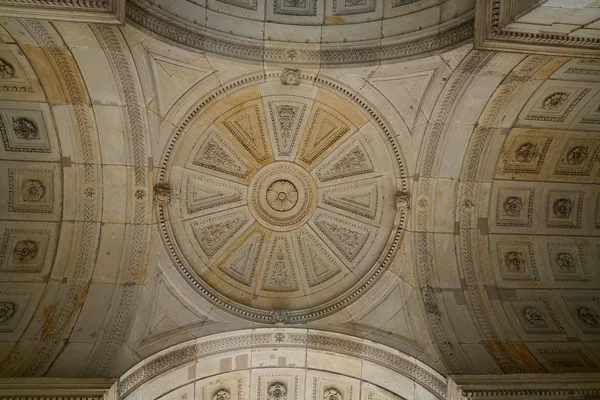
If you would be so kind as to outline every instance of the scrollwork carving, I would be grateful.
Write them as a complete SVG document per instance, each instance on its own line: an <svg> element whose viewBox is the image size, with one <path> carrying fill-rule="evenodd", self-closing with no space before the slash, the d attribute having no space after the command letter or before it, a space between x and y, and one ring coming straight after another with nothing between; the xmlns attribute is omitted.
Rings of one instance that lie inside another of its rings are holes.
<svg viewBox="0 0 600 400"><path fill-rule="evenodd" d="M0 302L0 323L3 323L7 321L14 315L15 311L15 304L11 302Z"/></svg>
<svg viewBox="0 0 600 400"><path fill-rule="evenodd" d="M404 211L404 210L408 211L410 208L410 193L409 193L405 191L399 191L396 195L394 200L395 202L395 206L398 211Z"/></svg>
<svg viewBox="0 0 600 400"><path fill-rule="evenodd" d="M165 206L169 204L171 199L171 186L167 183L160 183L154 186L154 203L161 206Z"/></svg>
<svg viewBox="0 0 600 400"><path fill-rule="evenodd" d="M285 325L289 324L289 311L287 310L274 310L272 311L271 312L271 317L273 322L278 325Z"/></svg>
<svg viewBox="0 0 600 400"><path fill-rule="evenodd" d="M287 85L292 85L296 86L300 84L301 78L301 74L299 69L285 68L282 73L281 76L281 80L282 84Z"/></svg>

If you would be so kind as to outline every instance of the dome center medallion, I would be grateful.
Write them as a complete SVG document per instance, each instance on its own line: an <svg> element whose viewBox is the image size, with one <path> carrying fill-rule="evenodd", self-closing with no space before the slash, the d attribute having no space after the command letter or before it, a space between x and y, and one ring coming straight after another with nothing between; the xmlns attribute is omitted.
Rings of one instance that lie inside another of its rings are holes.
<svg viewBox="0 0 600 400"><path fill-rule="evenodd" d="M290 210L297 204L298 198L298 192L296 186L288 180L278 180L271 184L267 190L267 202L274 210L282 212Z"/></svg>
<svg viewBox="0 0 600 400"><path fill-rule="evenodd" d="M311 175L302 167L294 163L281 161L268 164L259 170L252 179L248 188L249 207L255 219L266 228L277 231L291 231L303 225L312 215L316 207L317 188Z"/></svg>

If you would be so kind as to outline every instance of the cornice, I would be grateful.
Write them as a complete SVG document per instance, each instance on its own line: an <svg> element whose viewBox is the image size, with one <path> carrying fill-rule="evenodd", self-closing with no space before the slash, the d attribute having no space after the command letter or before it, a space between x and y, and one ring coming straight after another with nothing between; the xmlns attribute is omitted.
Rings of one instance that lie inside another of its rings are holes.
<svg viewBox="0 0 600 400"><path fill-rule="evenodd" d="M472 38L474 25L472 12L464 15L438 26L398 37L384 39L375 44L346 43L342 44L323 44L318 48L282 42L262 41L223 35L195 25L136 0L128 0L126 6L126 14L128 21L166 41L189 48L249 60L301 64L314 64L329 65L372 62L404 58L414 58L441 51L458 45Z"/></svg>
<svg viewBox="0 0 600 400"><path fill-rule="evenodd" d="M68 0L0 0L0 17L21 18L27 18L62 21L107 24L123 24L125 16L125 0L80 0L76 1Z"/></svg>
<svg viewBox="0 0 600 400"><path fill-rule="evenodd" d="M98 400L103 399L105 395L114 383L115 379L108 379L66 378L0 378L0 400L20 398L52 400L64 400L76 398L83 400Z"/></svg>
<svg viewBox="0 0 600 400"><path fill-rule="evenodd" d="M600 398L600 374L594 373L569 373L565 374L523 374L491 375L472 375L452 376L453 381L459 386L463 399L483 400L488 399L499 399L518 400L535 398L553 400L563 399L578 400L583 400Z"/></svg>
<svg viewBox="0 0 600 400"><path fill-rule="evenodd" d="M511 21L515 17L512 13L509 0L478 0L476 4L475 17L475 49L482 50L503 51L536 54L592 58L600 55L600 39L592 37L577 37L560 34L550 34L526 32L515 32L504 29L504 24Z"/></svg>

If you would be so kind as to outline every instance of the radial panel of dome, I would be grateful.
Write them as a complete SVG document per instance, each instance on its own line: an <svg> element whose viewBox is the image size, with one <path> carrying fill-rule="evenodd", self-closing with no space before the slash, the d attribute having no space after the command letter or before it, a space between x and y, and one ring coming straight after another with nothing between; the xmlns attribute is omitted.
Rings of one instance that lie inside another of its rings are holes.
<svg viewBox="0 0 600 400"><path fill-rule="evenodd" d="M192 286L229 311L239 312L245 318L267 319L275 313L282 313L293 320L301 321L327 314L327 309L338 309L350 303L355 292L365 290L379 277L397 248L402 216L394 207L394 196L404 188L404 177L397 175L399 156L393 152L389 136L356 105L326 89L306 90L299 86L287 91L280 83L281 93L261 94L261 84L232 94L203 110L203 124L190 123L183 133L187 145L179 146L165 176L174 192L163 221L165 239L173 248L170 256Z"/></svg>

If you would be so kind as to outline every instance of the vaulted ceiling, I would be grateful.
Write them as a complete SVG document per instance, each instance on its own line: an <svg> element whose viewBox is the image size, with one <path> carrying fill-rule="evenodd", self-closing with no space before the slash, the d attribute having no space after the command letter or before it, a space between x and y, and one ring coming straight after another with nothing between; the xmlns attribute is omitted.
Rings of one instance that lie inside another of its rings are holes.
<svg viewBox="0 0 600 400"><path fill-rule="evenodd" d="M0 376L118 376L138 361L186 340L243 329L272 327L317 329L368 339L408 354L441 374L581 372L600 371L600 60L589 57L476 50L471 43L474 1L316 2L170 1L128 1L125 26L7 18L0 20L0 319ZM598 10L597 3L588 2L585 16ZM594 30L598 17L581 29Z"/></svg>

